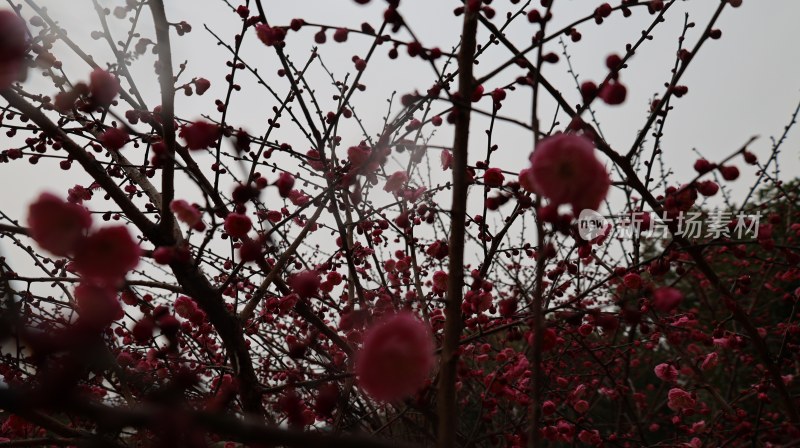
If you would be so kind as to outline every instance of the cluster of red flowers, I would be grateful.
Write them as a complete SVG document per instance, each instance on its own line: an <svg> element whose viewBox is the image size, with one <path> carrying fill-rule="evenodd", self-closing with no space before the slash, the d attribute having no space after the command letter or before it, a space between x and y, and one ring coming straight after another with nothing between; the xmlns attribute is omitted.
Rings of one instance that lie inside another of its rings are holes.
<svg viewBox="0 0 800 448"><path fill-rule="evenodd" d="M116 298L115 291L128 272L134 269L139 263L140 249L125 226L112 226L89 231L93 221L88 211L82 206L64 201L58 197L49 193L44 193L29 207L28 222L30 235L42 248L59 257L72 257L74 270L81 275L82 281L75 291L79 311L82 318L102 328L122 316L122 310Z"/></svg>

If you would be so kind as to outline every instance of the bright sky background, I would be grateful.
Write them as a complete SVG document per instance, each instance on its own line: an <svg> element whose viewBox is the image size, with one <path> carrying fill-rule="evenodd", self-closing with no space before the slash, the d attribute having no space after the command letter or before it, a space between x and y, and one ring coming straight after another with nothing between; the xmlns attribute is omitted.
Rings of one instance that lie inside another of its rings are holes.
<svg viewBox="0 0 800 448"><path fill-rule="evenodd" d="M695 149L712 161L726 157L754 135L761 136L750 149L765 161L771 148L770 136L780 136L800 98L800 63L796 46L800 39L800 2L793 0L746 0L740 9L726 8L718 24L723 38L707 42L681 82L689 87L688 95L672 103L675 107L668 120L662 144L665 164L676 172L673 185L691 180ZM676 1L666 18L620 76L630 92L623 106L612 107L597 103L595 109L603 132L614 149L626 152L644 122L651 97L662 93L670 75L685 14L698 26L688 32L687 44L692 47L719 2L715 0ZM212 87L203 97L177 95L177 114L190 120L214 111L214 100L225 96L228 53L205 28L204 24L229 43L241 27L241 21L222 0L165 1L170 22L189 21L194 30L181 38L172 33L174 63L189 62L181 82L200 75L212 81ZM362 80L368 90L354 94L353 105L372 136L380 131L391 92L425 91L436 78L427 62L409 58L402 49L394 62L385 57L390 45L383 45L369 65ZM576 44L566 39L573 64L581 80L600 80L606 75L605 58L611 53L624 53L625 43L633 43L653 20L644 8L635 8L633 16L626 19L618 11L598 27L592 20L578 27L584 38ZM67 187L86 180L77 167L65 174L54 160L42 160L37 167L22 161L0 165L0 203L7 214L24 220L26 205L44 189L65 193ZM297 16L308 22L359 27L364 20L378 28L386 2L375 0L365 7L348 0L263 1L271 24L284 25ZM424 46L450 50L458 41L462 19L451 14L458 1L401 0L400 11ZM89 33L100 28L91 0L37 0L101 66L112 59L104 41L93 41ZM228 121L255 134L262 133L277 101L263 88L256 85L250 73L238 72L243 91L234 93ZM501 149L493 157L493 166L516 172L526 167L533 140L531 133L511 124L497 124L493 140ZM352 34L346 44L335 43L329 30L327 43L319 48L322 60L340 81L353 70L352 55L365 56L372 39ZM256 67L282 97L288 90L288 80L275 76L279 65L273 50L264 46L250 30L243 46L242 59ZM152 55L135 62L131 69L150 109L158 104L159 96ZM602 1L555 0L553 30L589 13ZM574 104L580 100L563 55L559 63L545 65L543 74ZM794 130L782 147L781 164L785 179L795 177L800 168L800 131ZM297 66L303 65L314 43L315 28L289 34L287 52ZM315 63L308 74L309 85L315 86L324 113L336 106L329 76ZM521 88L506 100L500 113L529 123L530 92ZM484 157L488 120L479 117L471 127L471 163ZM72 81L87 80L90 68L62 47L58 52ZM519 47L526 47L537 28L523 17L512 25L507 36ZM510 57L508 50L497 45L482 57L475 73L480 77ZM288 120L273 137L304 152L309 146ZM737 159L743 177L733 185L734 198L744 196L756 171ZM36 93L55 94L55 89L34 72L26 86ZM364 138L352 119L342 131L344 148ZM521 69L513 69L486 84L487 92L524 74ZM498 11L494 22L500 24L507 11L515 11L523 4L513 5L507 0L495 0L492 5ZM430 143L449 147L452 143L452 127L442 126ZM125 39L127 22L110 17L116 40ZM543 121L553 116L554 104L544 93L541 108ZM147 8L141 32L154 40ZM473 189L472 214L477 213L483 190ZM140 162L142 156L131 147L125 149L127 157ZM123 0L100 0L110 8L123 4ZM198 198L190 186L182 194L188 199ZM2 135L2 150L16 143ZM557 40L545 48L562 54ZM485 98L477 106L490 111L491 101ZM200 158L201 167L208 168L212 158ZM396 37L408 41L408 34L402 30ZM485 44L487 35L482 31L478 41ZM445 103L434 106L434 111L445 109ZM29 18L29 7L22 11Z"/></svg>

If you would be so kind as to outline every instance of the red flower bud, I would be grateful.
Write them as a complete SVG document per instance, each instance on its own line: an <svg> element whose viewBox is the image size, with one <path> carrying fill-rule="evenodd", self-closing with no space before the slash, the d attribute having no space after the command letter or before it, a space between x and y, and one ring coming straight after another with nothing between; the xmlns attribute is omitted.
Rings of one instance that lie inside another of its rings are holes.
<svg viewBox="0 0 800 448"><path fill-rule="evenodd" d="M599 96L603 101L610 105L617 105L621 104L625 101L627 94L627 90L625 86L618 82L611 82L604 84L600 91Z"/></svg>
<svg viewBox="0 0 800 448"><path fill-rule="evenodd" d="M715 168L715 165L711 163L705 159L698 159L694 164L694 168L698 173L703 174L709 172Z"/></svg>
<svg viewBox="0 0 800 448"><path fill-rule="evenodd" d="M334 33L333 37L334 41L341 43L347 41L349 31L345 28L338 28Z"/></svg>
<svg viewBox="0 0 800 448"><path fill-rule="evenodd" d="M739 171L736 166L730 165L732 166L723 166L719 167L720 173L725 180L730 181L736 180L739 176Z"/></svg>
<svg viewBox="0 0 800 448"><path fill-rule="evenodd" d="M275 181L275 185L277 186L280 196L285 198L288 197L295 183L295 179L290 173L284 172L279 175L279 178Z"/></svg>
<svg viewBox="0 0 800 448"><path fill-rule="evenodd" d="M204 78L198 78L195 82L195 90L198 95L202 95L209 89L211 85L210 81Z"/></svg>

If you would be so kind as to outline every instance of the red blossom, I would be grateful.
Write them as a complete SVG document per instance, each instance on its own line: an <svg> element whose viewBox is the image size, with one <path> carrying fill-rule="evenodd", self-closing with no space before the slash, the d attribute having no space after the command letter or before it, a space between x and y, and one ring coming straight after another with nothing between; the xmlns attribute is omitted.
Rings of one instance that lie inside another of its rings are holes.
<svg viewBox="0 0 800 448"><path fill-rule="evenodd" d="M205 225L202 221L202 213L195 207L191 205L185 200L177 199L179 200L173 200L170 204L170 209L176 216L178 220L188 225L192 228L198 231L202 231L205 227Z"/></svg>
<svg viewBox="0 0 800 448"><path fill-rule="evenodd" d="M499 168L490 168L485 171L483 176L484 184L489 187L501 187L503 184L505 178L502 172Z"/></svg>
<svg viewBox="0 0 800 448"><path fill-rule="evenodd" d="M656 366L654 370L657 377L663 381L672 383L676 381L678 376L678 371L672 364L663 363Z"/></svg>
<svg viewBox="0 0 800 448"><path fill-rule="evenodd" d="M492 91L492 97L493 101L497 104L501 103L506 97L507 95L505 90L501 88L499 88Z"/></svg>
<svg viewBox="0 0 800 448"><path fill-rule="evenodd" d="M670 287L662 287L657 289L653 292L652 305L653 309L663 313L668 313L678 307L684 298L683 293L678 289Z"/></svg>
<svg viewBox="0 0 800 448"><path fill-rule="evenodd" d="M397 193L405 184L408 180L408 174L404 171L398 171L389 176L383 189L388 192Z"/></svg>
<svg viewBox="0 0 800 448"><path fill-rule="evenodd" d="M319 273L315 271L303 271L293 275L289 279L289 285L296 294L300 297L306 299L310 298L317 294L321 282Z"/></svg>
<svg viewBox="0 0 800 448"><path fill-rule="evenodd" d="M533 170L530 168L526 168L520 171L518 181L521 187L526 190L530 192L535 192L535 183L533 177Z"/></svg>
<svg viewBox="0 0 800 448"><path fill-rule="evenodd" d="M175 301L173 306L176 314L181 317L185 319L191 319L194 314L198 312L198 308L196 302L189 297L185 296L179 296Z"/></svg>
<svg viewBox="0 0 800 448"><path fill-rule="evenodd" d="M701 364L701 370L706 371L711 370L717 366L719 362L719 357L717 353L713 352L706 355Z"/></svg>
<svg viewBox="0 0 800 448"><path fill-rule="evenodd" d="M103 145L108 149L112 151L117 151L126 145L129 140L129 135L124 129L116 128L109 128L101 134L98 138Z"/></svg>
<svg viewBox="0 0 800 448"><path fill-rule="evenodd" d="M36 201L29 206L28 221L31 237L44 249L58 256L66 256L74 253L77 246L83 239L92 222L91 216L86 209L79 205L65 202L56 196L49 193L42 193Z"/></svg>
<svg viewBox="0 0 800 448"><path fill-rule="evenodd" d="M740 174L738 168L732 165L730 166L723 166L719 167L720 173L725 180L730 181L736 180Z"/></svg>
<svg viewBox="0 0 800 448"><path fill-rule="evenodd" d="M618 82L610 82L605 84L604 84L600 91L598 96L605 102L610 105L617 105L621 104L625 101L627 94L627 88L622 84Z"/></svg>
<svg viewBox="0 0 800 448"><path fill-rule="evenodd" d="M575 213L585 209L597 210L604 199L610 186L609 176L603 164L596 158L594 145L585 137L569 134L557 134L540 141L530 158L532 166L529 175L533 189L557 205L564 204L571 204Z"/></svg>
<svg viewBox="0 0 800 448"><path fill-rule="evenodd" d="M345 28L338 28L334 33L333 37L335 41L340 43L343 42L347 41L349 31Z"/></svg>
<svg viewBox="0 0 800 448"><path fill-rule="evenodd" d="M153 250L152 257L155 262L162 265L166 265L172 262L175 258L175 252L174 248L165 246L160 246Z"/></svg>
<svg viewBox="0 0 800 448"><path fill-rule="evenodd" d="M138 265L140 256L140 249L125 226L113 226L100 229L91 234L80 243L76 249L74 261L78 272L85 277L109 284L113 284L123 279L127 273Z"/></svg>
<svg viewBox="0 0 800 448"><path fill-rule="evenodd" d="M120 89L119 82L116 77L102 69L96 68L90 75L90 85L91 97L94 103L100 107L108 107L119 93Z"/></svg>
<svg viewBox="0 0 800 448"><path fill-rule="evenodd" d="M257 239L255 240L249 240L243 241L239 251L240 260L247 263L256 261L262 256L263 252L263 248L261 242Z"/></svg>
<svg viewBox="0 0 800 448"><path fill-rule="evenodd" d="M224 227L227 234L234 238L245 238L252 228L252 222L250 218L244 214L232 213L225 218Z"/></svg>
<svg viewBox="0 0 800 448"><path fill-rule="evenodd" d="M704 181L697 184L697 191L704 196L710 197L715 195L719 190L719 186L716 182L712 181Z"/></svg>
<svg viewBox="0 0 800 448"><path fill-rule="evenodd" d="M205 121L197 121L181 128L180 135L186 142L187 147L191 150L198 150L207 148L213 146L219 137L220 132L219 127L215 124L209 123Z"/></svg>
<svg viewBox="0 0 800 448"><path fill-rule="evenodd" d="M447 291L448 287L448 281L449 277L447 273L443 271L436 271L433 275L433 286L434 292L441 294Z"/></svg>
<svg viewBox="0 0 800 448"><path fill-rule="evenodd" d="M399 400L416 392L424 386L434 362L433 351L434 347L429 328L412 314L405 312L389 317L370 328L364 336L364 343L356 358L356 372L360 386L376 400L387 401Z"/></svg>
<svg viewBox="0 0 800 448"><path fill-rule="evenodd" d="M671 388L668 393L668 399L667 406L672 410L676 412L694 408L696 404L695 400L689 392L679 388Z"/></svg>
<svg viewBox="0 0 800 448"><path fill-rule="evenodd" d="M714 169L715 165L711 163L705 159L698 159L694 164L694 168L698 173L703 174L709 172Z"/></svg>
<svg viewBox="0 0 800 448"><path fill-rule="evenodd" d="M286 29L279 27L270 27L269 25L261 23L261 24L256 25L256 33L258 38L267 46L273 46L277 44L282 43L286 35Z"/></svg>
<svg viewBox="0 0 800 448"><path fill-rule="evenodd" d="M636 273L627 273L623 279L623 282L625 286L631 289L638 289L641 285L641 277Z"/></svg>
<svg viewBox="0 0 800 448"><path fill-rule="evenodd" d="M453 157L452 153L448 150L443 150L440 157L441 159L442 169L444 170L448 170L452 167L453 161Z"/></svg>
<svg viewBox="0 0 800 448"><path fill-rule="evenodd" d="M210 81L204 78L199 78L195 80L195 90L198 95L202 95L209 89L211 85Z"/></svg>
<svg viewBox="0 0 800 448"><path fill-rule="evenodd" d="M442 260L448 256L449 251L449 247L446 241L441 241L437 240L428 247L426 251L426 254L437 260Z"/></svg>
<svg viewBox="0 0 800 448"><path fill-rule="evenodd" d="M114 321L123 317L124 313L120 304L117 298L116 291L108 286L82 282L75 289L74 293L76 300L79 315L82 321L96 328L105 328Z"/></svg>
<svg viewBox="0 0 800 448"><path fill-rule="evenodd" d="M28 50L28 37L25 22L16 14L12 11L8 10L0 10L0 89L4 89L10 86L14 82L20 79L25 70L25 56Z"/></svg>
<svg viewBox="0 0 800 448"><path fill-rule="evenodd" d="M282 172L279 176L277 180L275 181L275 185L278 189L280 196L286 198L288 197L295 184L295 178L290 174L286 172Z"/></svg>

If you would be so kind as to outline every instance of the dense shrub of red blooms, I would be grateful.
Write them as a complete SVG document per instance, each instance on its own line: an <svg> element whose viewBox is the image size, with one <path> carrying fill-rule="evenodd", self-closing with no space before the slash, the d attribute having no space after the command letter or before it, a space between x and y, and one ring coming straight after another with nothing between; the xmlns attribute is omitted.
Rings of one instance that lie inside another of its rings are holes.
<svg viewBox="0 0 800 448"><path fill-rule="evenodd" d="M655 0L592 4L567 28L557 29L564 1L470 0L452 3L464 31L440 48L415 29L415 16L441 5L386 0L362 25L321 23L308 17L279 21L266 1L220 2L237 28L228 41L212 32L226 61L187 61L166 49L165 31L174 39L190 39L192 28L161 0L105 2L98 10L101 31L88 32L97 43L113 45L114 61L80 49L33 0L14 11L0 9L0 126L7 137L0 151L0 170L37 166L71 171L68 186L34 176L10 182L3 194L36 193L26 212L0 210L0 289L0 446L235 447L246 446L420 446L465 447L586 446L631 447L790 446L800 438L800 313L800 180L781 181L778 159L785 138L708 150L673 169L660 157L669 119L698 90L689 76L696 57L723 36L716 21L742 0L709 1L719 10L704 27L687 18L662 89L649 99L632 150L606 140L595 117L608 109L635 108L630 60L646 49L653 30L675 19L681 2ZM636 13L650 27L618 53L600 53L602 77L582 80L569 65L572 46ZM390 112L376 121L361 110L385 65L396 59L404 71L435 68L432 80L389 99ZM589 208L617 219L590 238L581 237L581 212ZM672 217L697 214L720 235L685 236ZM255 120L264 128L238 122L241 96L261 101L270 102ZM142 63L166 89L153 96L132 75ZM534 116L531 125L515 114L532 91ZM508 149L495 134L520 128L524 134ZM574 75L574 84L556 86L550 65ZM113 38L108 24L129 27L127 42ZM665 234L626 236L636 221L642 231L665 228ZM758 232L750 240L731 236L740 225ZM527 37L522 47L511 42L515 26ZM332 46L346 56L330 59L324 50ZM313 49L302 66L297 48ZM323 72L325 86L314 85L315 72ZM209 107L189 111L184 101ZM77 58L55 53L77 50ZM711 212L720 203L727 215Z"/></svg>

